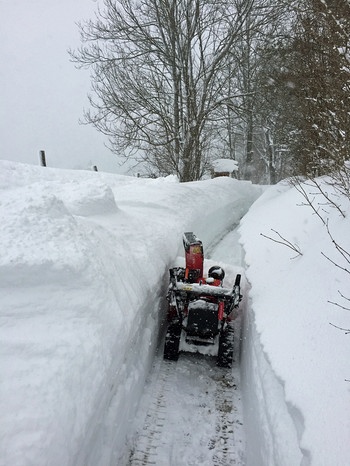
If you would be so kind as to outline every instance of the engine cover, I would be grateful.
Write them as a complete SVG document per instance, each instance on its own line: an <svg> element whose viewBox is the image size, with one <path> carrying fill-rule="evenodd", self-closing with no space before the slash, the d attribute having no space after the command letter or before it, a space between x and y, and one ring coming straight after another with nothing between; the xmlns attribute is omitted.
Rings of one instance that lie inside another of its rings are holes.
<svg viewBox="0 0 350 466"><path fill-rule="evenodd" d="M188 337L198 337L201 339L212 339L219 333L218 324L218 304L203 299L199 299L190 302L188 308L187 324L185 328Z"/></svg>

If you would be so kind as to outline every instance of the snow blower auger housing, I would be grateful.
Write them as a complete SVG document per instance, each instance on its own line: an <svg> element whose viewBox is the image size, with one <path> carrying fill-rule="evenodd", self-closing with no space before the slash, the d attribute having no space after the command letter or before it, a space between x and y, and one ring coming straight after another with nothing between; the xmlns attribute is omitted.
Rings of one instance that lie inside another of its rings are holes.
<svg viewBox="0 0 350 466"><path fill-rule="evenodd" d="M240 293L240 285L241 275L237 274L234 285L231 289L223 287L224 271L220 266L214 266L209 269L207 279L203 275L204 258L202 242L191 231L183 234L183 241L185 252L185 267L175 267L170 270L170 280L167 297L168 303L168 325L164 348L164 359L177 360L179 355L180 343L181 338L185 338L186 342L196 346L211 345L217 344L218 348L217 357L217 364L222 367L230 367L233 359L233 329L230 323L233 309L237 308L242 297Z"/></svg>

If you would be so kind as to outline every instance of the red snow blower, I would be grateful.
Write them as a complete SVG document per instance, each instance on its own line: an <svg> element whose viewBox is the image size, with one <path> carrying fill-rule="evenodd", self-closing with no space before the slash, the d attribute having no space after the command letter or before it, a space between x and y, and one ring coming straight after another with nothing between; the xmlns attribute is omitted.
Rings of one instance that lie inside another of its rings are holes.
<svg viewBox="0 0 350 466"><path fill-rule="evenodd" d="M207 279L203 275L203 268L204 258L202 242L191 231L183 234L183 241L185 252L185 267L175 267L170 270L170 282L167 295L168 305L168 325L164 348L164 359L177 360L179 356L180 340L185 337L186 343L198 346L218 344L217 365L223 367L230 367L233 359L233 329L230 323L231 316L233 309L237 308L242 297L240 293L240 285L241 275L237 274L233 289L223 288L224 270L219 266L214 266L209 269Z"/></svg>

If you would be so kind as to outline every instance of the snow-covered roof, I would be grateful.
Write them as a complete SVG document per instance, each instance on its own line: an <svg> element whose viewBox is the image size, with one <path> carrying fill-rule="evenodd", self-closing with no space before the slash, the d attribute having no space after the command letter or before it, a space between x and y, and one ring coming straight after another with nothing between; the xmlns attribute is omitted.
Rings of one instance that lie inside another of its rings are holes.
<svg viewBox="0 0 350 466"><path fill-rule="evenodd" d="M231 172L238 171L238 162L235 160L221 158L223 159L217 159L212 162L212 166L215 173Z"/></svg>

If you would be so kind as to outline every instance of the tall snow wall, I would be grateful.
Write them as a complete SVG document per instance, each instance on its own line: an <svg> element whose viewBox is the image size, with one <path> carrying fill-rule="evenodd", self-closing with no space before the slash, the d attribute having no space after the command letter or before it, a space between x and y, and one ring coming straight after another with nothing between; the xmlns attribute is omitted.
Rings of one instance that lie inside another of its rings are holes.
<svg viewBox="0 0 350 466"><path fill-rule="evenodd" d="M246 434L246 466L300 466L303 456L300 449L299 431L297 427L299 414L293 407L287 404L283 381L277 376L272 367L256 326L256 311L254 306L263 292L267 307L269 303L269 297L276 282L279 283L279 277L275 277L270 271L271 265L266 257L266 245L262 241L260 233L267 227L273 227L274 215L279 216L279 211L272 210L270 214L271 220L268 215L260 215L260 206L265 209L266 203L274 190L278 192L278 188L273 187L266 190L262 196L252 205L249 211L243 218L239 228L240 240L243 251L243 265L246 271L248 299L243 300L242 348L241 357L242 386ZM256 284L265 283L263 290L256 291ZM273 328L270 335L274 335Z"/></svg>
<svg viewBox="0 0 350 466"><path fill-rule="evenodd" d="M246 276L251 286L245 312L242 370L243 390L245 398L247 438L247 466L323 466L348 464L348 446L350 435L349 408L349 385L345 375L349 372L350 341L344 330L348 328L348 300L340 290L348 290L348 258L342 252L350 250L349 229L349 199L333 180L323 176L313 182L308 181L296 188L285 181L270 187L252 206L242 220L239 229L241 243L244 247ZM342 254L338 252L337 246L341 245ZM342 307L339 298L344 298Z"/></svg>
<svg viewBox="0 0 350 466"><path fill-rule="evenodd" d="M173 178L146 180L101 173L49 169L1 161L0 179L2 227L0 237L3 250L0 261L0 273L2 293L0 336L3 346L0 403L1 419L0 434L1 440L0 465L23 466L29 464L59 466L103 466L119 464L130 427L158 341L158 333L164 310L164 297L168 278L167 270L182 252L182 233L193 230L203 240L205 249L209 248L237 223L262 191L249 183L223 178L193 183L179 183Z"/></svg>
<svg viewBox="0 0 350 466"><path fill-rule="evenodd" d="M282 382L275 374L261 344L254 320L254 314L251 301L247 300L246 307L243 311L244 316L242 334L243 343L242 348L241 363L246 439L246 466L297 466L303 464L295 422L298 414L295 410L293 417L285 401L284 387Z"/></svg>

